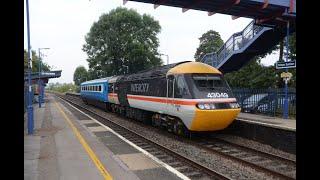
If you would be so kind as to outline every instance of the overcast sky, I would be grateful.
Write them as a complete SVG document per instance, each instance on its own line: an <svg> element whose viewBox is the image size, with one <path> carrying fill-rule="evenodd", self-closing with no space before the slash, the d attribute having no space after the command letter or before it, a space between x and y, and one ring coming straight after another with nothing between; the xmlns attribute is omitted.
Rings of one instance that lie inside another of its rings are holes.
<svg viewBox="0 0 320 180"><path fill-rule="evenodd" d="M81 49L85 41L84 37L89 31L92 24L97 21L102 14L120 6L134 9L140 14L148 14L154 17L155 20L158 20L161 26L161 31L158 37L160 42L159 53L168 54L170 63L190 60L194 61L194 55L199 44L199 37L209 30L214 30L220 33L221 37L225 41L234 33L242 30L252 20L245 18L239 18L233 21L229 15L216 14L208 17L207 12L192 10L182 13L181 8L162 6L154 9L152 4L148 4L130 1L123 5L123 0L31 0L29 5L31 48L38 53L38 48L51 48L48 50L41 50L46 56L42 59L48 64L53 67L53 70L62 70L62 75L60 78L52 79L48 82L55 82L66 83L73 82L73 73L77 66L82 65L88 68L88 64L86 60L87 56ZM276 52L262 60L262 64L271 65L278 59L278 53ZM24 46L27 50L27 36L26 13L24 13L25 19L24 31L25 37ZM166 55L161 57L166 63Z"/></svg>

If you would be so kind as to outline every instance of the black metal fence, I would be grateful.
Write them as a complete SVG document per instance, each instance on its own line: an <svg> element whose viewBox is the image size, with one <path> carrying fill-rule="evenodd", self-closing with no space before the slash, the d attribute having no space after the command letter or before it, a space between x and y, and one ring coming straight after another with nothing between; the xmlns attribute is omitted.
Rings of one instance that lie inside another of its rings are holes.
<svg viewBox="0 0 320 180"><path fill-rule="evenodd" d="M262 114L272 116L282 116L284 108L285 97L285 93L284 89L243 89L233 88L233 92L239 103L243 112L258 114ZM289 109L288 111L289 117L296 117L296 92L295 88L288 88L288 97Z"/></svg>

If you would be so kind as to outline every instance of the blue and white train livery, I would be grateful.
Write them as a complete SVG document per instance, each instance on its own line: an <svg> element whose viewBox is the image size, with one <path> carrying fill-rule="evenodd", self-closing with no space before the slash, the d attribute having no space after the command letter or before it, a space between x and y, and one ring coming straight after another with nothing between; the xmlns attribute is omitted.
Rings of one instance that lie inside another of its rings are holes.
<svg viewBox="0 0 320 180"><path fill-rule="evenodd" d="M91 100L93 100L103 102L108 102L108 94L107 96L108 90L108 79L111 79L109 78L101 78L103 79L98 79L85 82L81 83L81 89L80 94L83 99L85 102Z"/></svg>

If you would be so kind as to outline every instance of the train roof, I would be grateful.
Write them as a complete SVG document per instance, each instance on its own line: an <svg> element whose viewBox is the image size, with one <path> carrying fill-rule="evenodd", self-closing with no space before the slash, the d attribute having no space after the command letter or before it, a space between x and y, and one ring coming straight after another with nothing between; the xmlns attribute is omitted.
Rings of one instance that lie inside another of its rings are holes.
<svg viewBox="0 0 320 180"><path fill-rule="evenodd" d="M150 79L162 77L165 77L168 71L172 68L180 64L186 63L189 62L193 62L191 61L182 61L184 62L180 62L166 65L162 66L159 66L151 69L138 72L134 74L128 75L123 77L121 80L126 81L130 81L146 79Z"/></svg>
<svg viewBox="0 0 320 180"><path fill-rule="evenodd" d="M108 77L97 79L92 80L81 83L81 85L93 84L98 83L102 83L106 82L110 79L114 77L112 76L110 77Z"/></svg>

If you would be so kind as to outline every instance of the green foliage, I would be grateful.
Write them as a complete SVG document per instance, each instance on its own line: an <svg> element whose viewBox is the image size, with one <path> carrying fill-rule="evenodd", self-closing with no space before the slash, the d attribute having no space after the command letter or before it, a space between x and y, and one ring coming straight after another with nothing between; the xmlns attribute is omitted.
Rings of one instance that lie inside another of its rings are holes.
<svg viewBox="0 0 320 180"><path fill-rule="evenodd" d="M78 86L74 85L76 84L70 83L65 83L61 84L57 82L58 83L49 83L47 87L45 88L48 90L62 93L71 92L77 92Z"/></svg>
<svg viewBox="0 0 320 180"><path fill-rule="evenodd" d="M36 53L36 52L32 50L31 53L32 51L32 72L39 72L39 58ZM24 71L27 72L28 66L28 54L26 50L24 50ZM46 63L42 60L41 63L42 63L41 66L41 71L50 71L51 67Z"/></svg>
<svg viewBox="0 0 320 180"><path fill-rule="evenodd" d="M73 76L73 80L75 84L75 85L80 86L81 83L87 81L88 79L88 73L85 67L83 66L78 66L75 71Z"/></svg>
<svg viewBox="0 0 320 180"><path fill-rule="evenodd" d="M209 31L205 33L199 38L200 42L200 44L194 56L194 57L196 61L200 61L205 54L218 51L219 49L224 43L219 33L215 31L211 30L209 30Z"/></svg>
<svg viewBox="0 0 320 180"><path fill-rule="evenodd" d="M103 14L92 26L89 33L85 37L86 44L83 45L83 51L87 52L89 67L88 73L90 78L92 78L115 75L134 73L138 71L161 65L162 63L161 59L157 57L159 54L157 50L159 43L157 36L161 28L158 21L156 21L150 16L145 14L141 15L136 12L135 10L118 7L107 14Z"/></svg>
<svg viewBox="0 0 320 180"><path fill-rule="evenodd" d="M262 66L259 62L259 58L254 58L246 65L239 70L237 71L225 74L225 77L227 81L232 88L264 88L275 87L276 77L275 71L273 66L267 67Z"/></svg>

